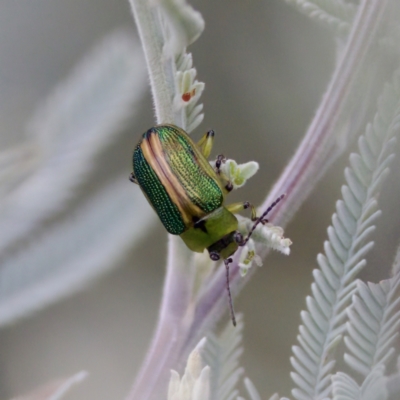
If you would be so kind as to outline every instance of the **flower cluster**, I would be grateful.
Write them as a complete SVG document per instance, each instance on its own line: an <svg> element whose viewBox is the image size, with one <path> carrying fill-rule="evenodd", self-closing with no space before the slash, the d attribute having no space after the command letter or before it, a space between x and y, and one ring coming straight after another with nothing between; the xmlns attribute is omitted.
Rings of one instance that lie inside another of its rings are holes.
<svg viewBox="0 0 400 400"><path fill-rule="evenodd" d="M291 240L283 236L284 232L281 227L267 223L258 225L253 233L251 238L244 247L239 260L239 266L243 277L246 274L248 269L254 265L262 266L262 258L256 253L255 244L260 243L268 247L281 252L286 255L290 255ZM220 171L221 178L232 183L234 189L242 187L246 182L250 178L258 171L259 167L258 163L254 161L247 162L239 165L235 160L227 159L221 164ZM239 230L245 238L252 228L255 222L247 218L239 217ZM215 168L215 160L209 163Z"/></svg>
<svg viewBox="0 0 400 400"><path fill-rule="evenodd" d="M261 257L256 252L255 247L255 243L260 243L270 248L278 251L286 255L290 255L290 247L292 243L290 239L283 236L284 232L282 228L269 223L265 224L259 224L252 235L252 237L244 247L239 260L239 266L243 277L246 274L248 269L253 266L254 262L258 266L262 265ZM239 229L245 236L250 230L255 222L243 217L240 218Z"/></svg>
<svg viewBox="0 0 400 400"><path fill-rule="evenodd" d="M200 98L205 86L204 82L200 82L196 79L197 73L196 68L193 68L193 61L191 53L183 53L176 57L175 61L177 70L176 73L177 91L174 100L174 108L177 113L184 109L184 118L185 130L189 133L195 129L202 121L204 117L203 111L203 104L197 104Z"/></svg>
<svg viewBox="0 0 400 400"><path fill-rule="evenodd" d="M254 161L246 162L248 163L238 164L234 159L226 159L221 165L220 170L220 174L223 180L231 182L233 186L233 190L241 187L245 184L248 179L255 175L259 168L259 164ZM215 161L211 161L210 164L215 169Z"/></svg>

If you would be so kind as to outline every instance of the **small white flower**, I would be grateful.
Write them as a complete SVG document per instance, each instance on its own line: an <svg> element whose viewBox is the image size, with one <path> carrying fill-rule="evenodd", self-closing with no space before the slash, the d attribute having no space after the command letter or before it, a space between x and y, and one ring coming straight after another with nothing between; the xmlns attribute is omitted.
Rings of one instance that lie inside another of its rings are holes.
<svg viewBox="0 0 400 400"><path fill-rule="evenodd" d="M281 227L270 224L264 224L266 225L259 224L256 228L251 237L241 252L238 265L242 276L246 275L248 269L252 267L254 263L258 266L262 265L261 257L256 252L255 243L261 243L272 249L277 250L286 255L290 255L290 245L292 244L291 240L283 236L284 231ZM239 218L239 230L245 237L252 228L254 224L250 219L238 216Z"/></svg>
<svg viewBox="0 0 400 400"><path fill-rule="evenodd" d="M268 247L278 251L286 255L290 255L290 247L292 243L291 239L283 237L284 231L282 227L276 226L272 224L267 224L263 225L259 225L256 229L256 232L254 233L256 236L255 240L266 243Z"/></svg>
<svg viewBox="0 0 400 400"><path fill-rule="evenodd" d="M233 188L236 189L242 187L246 182L250 178L257 172L259 168L259 164L255 161L251 161L243 164L237 164L235 160L227 159L221 166L221 174L225 179L233 184Z"/></svg>
<svg viewBox="0 0 400 400"><path fill-rule="evenodd" d="M208 366L202 367L202 362L201 351L205 344L206 341L204 337L190 354L188 359L184 374L181 379L178 373L171 369L171 374L168 391L168 400L210 400L210 369Z"/></svg>
<svg viewBox="0 0 400 400"><path fill-rule="evenodd" d="M248 270L248 269L252 267L254 262L257 266L262 266L262 261L260 256L256 254L254 240L250 239L243 249L240 256L239 263L240 272L242 276L245 276Z"/></svg>
<svg viewBox="0 0 400 400"><path fill-rule="evenodd" d="M290 247L293 242L289 239L284 237L284 232L283 228L274 225L270 223L264 224L266 225L260 224L258 225L252 235L252 238L255 242L264 244L268 247L278 251L286 255L290 255ZM255 222L249 219L245 218L240 218L239 229L242 234L246 235L251 229Z"/></svg>

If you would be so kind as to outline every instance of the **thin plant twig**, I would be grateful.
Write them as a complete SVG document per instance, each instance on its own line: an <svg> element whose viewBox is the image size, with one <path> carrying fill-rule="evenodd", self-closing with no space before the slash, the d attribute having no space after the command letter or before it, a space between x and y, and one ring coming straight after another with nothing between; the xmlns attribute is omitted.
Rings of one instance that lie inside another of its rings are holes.
<svg viewBox="0 0 400 400"><path fill-rule="evenodd" d="M130 0L130 3L144 51L147 65L157 121L158 124L165 123L175 123L173 109L173 78L171 68L171 61L166 58L163 52L162 28L158 16L156 7L150 5L148 1L144 0Z"/></svg>

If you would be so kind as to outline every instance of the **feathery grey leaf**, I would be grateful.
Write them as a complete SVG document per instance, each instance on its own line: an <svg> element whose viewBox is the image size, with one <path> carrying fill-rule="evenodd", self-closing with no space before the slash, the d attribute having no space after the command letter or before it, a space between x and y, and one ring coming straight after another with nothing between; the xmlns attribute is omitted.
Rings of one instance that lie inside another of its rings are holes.
<svg viewBox="0 0 400 400"><path fill-rule="evenodd" d="M244 380L244 383L247 391L249 395L251 400L261 400L261 397L256 388L250 379L246 377ZM279 399L278 395L273 395L270 400L274 400L274 396L276 398L278 397Z"/></svg>
<svg viewBox="0 0 400 400"><path fill-rule="evenodd" d="M374 368L365 378L360 387L356 381L347 374L339 372L332 376L332 384L333 400L386 400L388 395L386 384L387 379L384 375L385 368L381 365Z"/></svg>
<svg viewBox="0 0 400 400"><path fill-rule="evenodd" d="M68 201L73 197L74 191L84 180L93 167L94 157L112 141L124 121L133 114L133 103L140 98L145 88L145 71L139 46L126 32L119 31L106 38L72 73L49 97L45 103L37 112L29 128L29 144L23 144L22 150L28 148L31 154L30 162L23 165L24 178L0 201L0 251L13 244L28 234L41 223L63 209ZM20 175L17 171L14 175L17 180Z"/></svg>
<svg viewBox="0 0 400 400"><path fill-rule="evenodd" d="M206 364L210 366L212 372L211 377L211 400L227 400L237 396L237 392L235 389L240 377L243 373L243 369L239 367L238 360L242 352L241 346L243 326L243 319L241 313L236 316L237 322L237 326L233 327L230 321L220 335L211 334L207 337L207 341L204 353L204 360Z"/></svg>
<svg viewBox="0 0 400 400"><path fill-rule="evenodd" d="M291 362L295 371L291 376L297 386L291 393L298 400L321 400L331 395L331 383L330 374L335 363L331 355L344 332L347 314L353 322L350 331L355 335L347 337L345 341L351 353L346 359L352 367L367 374L375 364L387 359L388 347L380 343L379 360L371 364L368 358L368 346L363 350L356 339L361 334L368 341L374 332L381 329L381 324L370 316L372 309L379 310L378 304L370 301L372 296L378 289L366 289L361 284L357 285L362 292L354 299L353 310L347 313L346 309L356 289L354 278L366 264L364 258L374 245L370 238L375 228L373 224L380 214L375 196L385 176L384 172L391 161L394 149L393 142L395 131L393 124L400 115L400 71L396 71L391 85L386 85L378 102L378 111L372 123L367 126L366 133L359 141L359 154L350 154L350 166L345 171L346 184L342 189L343 199L336 202L336 212L332 218L332 226L328 228L328 240L324 244L325 255L320 254L317 258L320 269L313 272L315 281L312 286L313 297L307 296L307 310L301 313L303 325L299 329L299 343L301 347L294 346ZM390 341L394 339L390 324L381 336ZM361 298L370 305L371 311L361 305ZM367 296L368 290L371 291L371 297ZM369 369L365 364L370 363Z"/></svg>
<svg viewBox="0 0 400 400"><path fill-rule="evenodd" d="M112 268L115 260L144 235L143 225L152 218L152 211L141 192L133 188L128 179L124 176L93 195L73 214L64 221L45 231L33 244L29 244L21 251L4 260L0 266L0 325L8 324L82 288L99 275Z"/></svg>
<svg viewBox="0 0 400 400"><path fill-rule="evenodd" d="M352 4L348 3L343 0L286 0L286 2L293 5L304 14L326 26L332 29L335 33L343 35L348 33L349 30L356 11L356 6Z"/></svg>
<svg viewBox="0 0 400 400"><path fill-rule="evenodd" d="M345 338L345 343L349 353L345 353L345 361L356 371L365 376L369 374L376 366L387 364L395 353L394 348L400 326L400 273L397 271L392 278L382 281L378 284L370 283L366 284L357 280L357 294L353 296L352 306L348 310L347 336Z"/></svg>

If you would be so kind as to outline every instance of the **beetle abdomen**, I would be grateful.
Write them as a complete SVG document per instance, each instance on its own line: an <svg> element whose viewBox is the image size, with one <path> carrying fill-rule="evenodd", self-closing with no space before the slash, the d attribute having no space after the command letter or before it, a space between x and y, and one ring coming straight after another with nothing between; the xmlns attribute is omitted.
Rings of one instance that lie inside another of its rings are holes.
<svg viewBox="0 0 400 400"><path fill-rule="evenodd" d="M174 126L166 125L152 128L146 132L134 152L133 159L134 174L140 186L159 216L166 229L173 234L180 234L189 228L193 226L194 222L223 205L224 196L218 177L198 148L183 130Z"/></svg>

